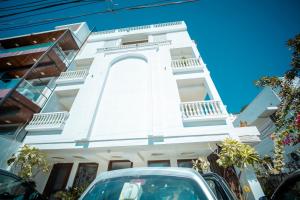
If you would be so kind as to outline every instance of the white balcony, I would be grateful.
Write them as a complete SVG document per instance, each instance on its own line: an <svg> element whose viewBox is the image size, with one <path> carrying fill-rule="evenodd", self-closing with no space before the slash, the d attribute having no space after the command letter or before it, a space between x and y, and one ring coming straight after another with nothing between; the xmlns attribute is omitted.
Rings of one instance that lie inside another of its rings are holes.
<svg viewBox="0 0 300 200"><path fill-rule="evenodd" d="M182 118L184 122L202 121L209 120L219 120L226 119L227 115L227 113L223 105L220 101L215 101L211 100L209 101L201 101L185 102L181 103L180 107L182 114Z"/></svg>
<svg viewBox="0 0 300 200"><path fill-rule="evenodd" d="M198 58L189 58L191 59L186 59L172 60L171 62L171 66L174 73L183 73L198 72L202 70L204 68L201 66L200 59Z"/></svg>
<svg viewBox="0 0 300 200"><path fill-rule="evenodd" d="M70 71L62 72L56 81L56 84L67 84L82 83L84 82L88 74L88 71L86 70L77 70L75 71Z"/></svg>
<svg viewBox="0 0 300 200"><path fill-rule="evenodd" d="M69 113L65 111L61 112L56 112L44 113L40 113L34 114L32 119L24 130L34 132L37 131L49 131L62 130L64 126L67 119L68 119Z"/></svg>

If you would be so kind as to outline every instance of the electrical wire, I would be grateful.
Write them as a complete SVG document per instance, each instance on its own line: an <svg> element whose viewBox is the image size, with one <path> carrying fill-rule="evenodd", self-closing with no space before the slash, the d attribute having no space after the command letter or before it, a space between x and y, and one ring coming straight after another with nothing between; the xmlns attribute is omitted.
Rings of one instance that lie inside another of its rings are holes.
<svg viewBox="0 0 300 200"><path fill-rule="evenodd" d="M49 1L47 0L40 0L38 1L32 1L20 4L12 5L14 6L5 7L1 7L0 10L6 10L4 11L9 10L16 8L15 9L21 8L19 7L30 4L35 4L40 2Z"/></svg>
<svg viewBox="0 0 300 200"><path fill-rule="evenodd" d="M94 0L96 1L89 1L88 3L84 3L77 5L76 5L65 7L62 9L64 10L60 9L52 10L41 12L43 13L36 13L28 15L22 16L22 18L18 17L12 18L9 19L9 22L7 22L7 20L1 22L0 20L0 25L10 25L15 24L14 21L18 20L22 20L27 18L29 17L33 17L43 15L45 14L57 12L66 10L67 9L69 9L81 6L85 6L87 5L99 3L99 0Z"/></svg>
<svg viewBox="0 0 300 200"><path fill-rule="evenodd" d="M123 11L128 11L144 9L152 8L157 7L164 7L174 5L184 4L189 3L193 3L198 1L200 0L181 0L169 2L165 0L163 1L154 2L142 4L114 9L102 11L92 12L82 14L58 18L48 19L38 21L33 23L25 24L17 26L8 27L1 29L0 30L1 31L13 30L38 26L43 25L49 24L61 21L83 17L99 14L113 13Z"/></svg>
<svg viewBox="0 0 300 200"><path fill-rule="evenodd" d="M57 3L55 2L54 4L42 6L43 7L36 8L29 10L19 12L15 13L6 14L4 15L0 15L0 18L6 18L8 17L17 15L30 12L37 11L42 9L46 9L60 6L68 4L73 4L82 2L85 0L74 0L66 2L64 1L59 1L63 3Z"/></svg>

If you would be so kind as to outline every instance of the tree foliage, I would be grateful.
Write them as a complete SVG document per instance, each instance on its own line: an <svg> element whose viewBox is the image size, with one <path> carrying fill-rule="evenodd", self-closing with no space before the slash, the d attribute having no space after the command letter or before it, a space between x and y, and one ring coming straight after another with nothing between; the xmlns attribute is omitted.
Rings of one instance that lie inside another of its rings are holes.
<svg viewBox="0 0 300 200"><path fill-rule="evenodd" d="M19 176L25 179L31 179L42 170L44 173L49 171L49 166L47 161L47 157L45 153L41 152L38 148L32 147L28 145L24 145L19 151L17 155L14 154L8 161L7 159L7 164L13 168L17 172Z"/></svg>
<svg viewBox="0 0 300 200"><path fill-rule="evenodd" d="M300 141L300 87L296 84L299 80L300 60L300 33L292 39L288 40L287 45L292 52L291 68L284 74L282 78L276 77L262 77L260 80L256 81L256 85L262 87L271 87L275 91L276 91L281 100L275 115L276 119L275 126L276 124L276 133L273 134L272 137L274 141L274 169L275 174L281 172L284 167L283 156L284 145L297 145Z"/></svg>

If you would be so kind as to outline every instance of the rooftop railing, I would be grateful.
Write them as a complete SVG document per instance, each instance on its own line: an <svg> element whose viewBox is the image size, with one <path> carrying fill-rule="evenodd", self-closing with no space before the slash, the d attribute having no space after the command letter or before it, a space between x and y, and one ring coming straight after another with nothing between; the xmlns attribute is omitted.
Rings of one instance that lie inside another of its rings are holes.
<svg viewBox="0 0 300 200"><path fill-rule="evenodd" d="M115 33L120 32L126 32L140 30L144 30L154 28L160 28L172 26L181 25L185 22L182 21L178 21L174 22L170 22L157 24L147 25L139 26L124 28L108 30L97 32L93 33L93 35L102 35Z"/></svg>

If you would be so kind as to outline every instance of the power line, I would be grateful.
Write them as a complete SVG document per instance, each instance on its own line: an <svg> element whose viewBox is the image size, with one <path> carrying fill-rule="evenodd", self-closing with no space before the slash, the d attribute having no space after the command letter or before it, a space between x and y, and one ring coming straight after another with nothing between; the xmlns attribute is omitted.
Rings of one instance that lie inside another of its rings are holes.
<svg viewBox="0 0 300 200"><path fill-rule="evenodd" d="M4 15L0 15L0 18L4 18L17 15L30 12L37 11L42 9L46 9L54 7L56 7L68 4L80 3L81 2L86 0L74 0L67 2L63 1L59 1L63 3L56 3L49 5L44 6L37 8L36 8L29 10L19 12L15 13L6 14ZM101 0L103 1L105 0Z"/></svg>
<svg viewBox="0 0 300 200"><path fill-rule="evenodd" d="M5 10L5 11L13 9L13 8L17 9L21 8L19 7L22 6L30 4L35 4L41 2L48 1L46 0L40 0L38 1L33 1L20 4L12 5L14 6L5 7L1 7L0 10Z"/></svg>
<svg viewBox="0 0 300 200"><path fill-rule="evenodd" d="M0 20L0 26L1 24L4 25L11 25L15 23L13 21L25 19L29 17L32 17L46 14L51 13L62 11L68 9L75 8L75 7L84 6L92 4L99 3L99 0L94 0L96 1L87 2L89 3L84 3L77 5L76 5L65 7L62 9L64 10L60 9L52 10L41 12L43 13L37 13L29 15L22 16L22 18L18 17L12 18L9 19L9 22L5 21L1 22Z"/></svg>
<svg viewBox="0 0 300 200"><path fill-rule="evenodd" d="M131 6L118 8L117 9L101 11L85 13L80 15L76 15L58 18L48 19L38 21L33 23L25 24L17 26L8 27L4 29L0 29L0 31L11 30L26 28L43 25L49 24L61 21L83 17L93 15L100 14L104 14L113 12L128 11L143 9L158 7L163 7L188 3L193 3L198 1L200 0L185 0L173 1L171 2L164 0L160 1Z"/></svg>

